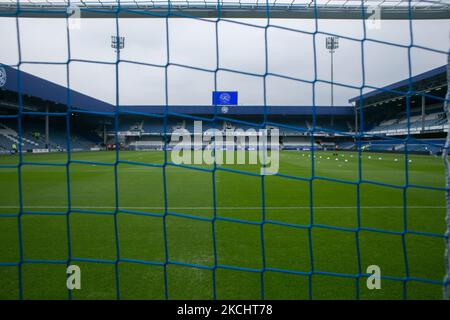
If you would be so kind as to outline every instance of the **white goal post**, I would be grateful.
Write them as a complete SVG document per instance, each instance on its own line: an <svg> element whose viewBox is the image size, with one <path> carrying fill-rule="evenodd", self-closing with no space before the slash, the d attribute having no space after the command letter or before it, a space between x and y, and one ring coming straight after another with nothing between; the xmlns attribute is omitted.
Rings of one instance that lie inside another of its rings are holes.
<svg viewBox="0 0 450 320"><path fill-rule="evenodd" d="M263 18L292 19L367 19L376 14L378 19L450 19L450 1L446 0L276 0L248 1L176 0L172 1L150 0L116 0L90 0L86 1L80 0L71 1L61 0L54 1L40 0L0 0L0 16L40 17L53 18L66 17L74 11L67 8L80 8L81 18L109 18L113 17L128 18L194 17L201 18Z"/></svg>

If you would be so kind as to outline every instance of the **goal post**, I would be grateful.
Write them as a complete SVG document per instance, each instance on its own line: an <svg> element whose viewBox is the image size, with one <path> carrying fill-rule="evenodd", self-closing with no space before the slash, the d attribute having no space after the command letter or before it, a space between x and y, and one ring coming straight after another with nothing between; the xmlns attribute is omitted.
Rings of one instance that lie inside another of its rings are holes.
<svg viewBox="0 0 450 320"><path fill-rule="evenodd" d="M299 0L283 1L258 1L250 3L231 1L184 1L180 0L168 1L63 1L46 2L17 0L4 1L0 2L0 16L38 17L47 18L62 18L71 13L73 9L79 8L82 18L109 18L113 17L128 18L139 18L184 17L238 19L257 18L294 19L367 19L376 14L378 19L394 20L403 19L450 19L450 4L445 1L411 0L412 1L378 0L360 1L356 0L314 1Z"/></svg>

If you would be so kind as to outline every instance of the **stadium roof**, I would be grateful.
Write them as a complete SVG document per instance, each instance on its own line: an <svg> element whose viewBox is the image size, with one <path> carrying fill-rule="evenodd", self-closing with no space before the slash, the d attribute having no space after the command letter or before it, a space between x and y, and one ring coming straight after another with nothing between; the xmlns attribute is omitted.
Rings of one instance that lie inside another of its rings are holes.
<svg viewBox="0 0 450 320"><path fill-rule="evenodd" d="M2 66L6 72L6 82L0 90L8 90L14 92L20 92L25 95L63 105L67 105L70 97L70 105L74 108L85 110L92 112L113 113L116 106L92 97L49 81L20 70L7 66ZM244 115L262 115L266 110L268 114L277 115L309 115L313 113L313 106L265 106L261 105L231 106L225 109L220 106L202 105L169 105L167 108L169 113L174 114L214 114L215 108L217 114ZM140 114L160 114L164 113L166 105L120 105L120 110L126 112ZM353 108L348 106L332 107L325 106L315 108L316 115L349 115L353 114Z"/></svg>
<svg viewBox="0 0 450 320"><path fill-rule="evenodd" d="M439 67L425 72L409 78L399 81L378 89L371 91L360 96L353 97L349 101L350 103L354 102L358 103L362 98L363 102L369 98L376 99L378 95L382 99L381 95L389 94L393 94L398 96L400 94L406 94L409 88L410 82L412 86L413 86L413 90L417 91L421 89L417 88L414 88L423 82L430 87L429 80L436 77L443 78L445 84L447 69L447 64Z"/></svg>
<svg viewBox="0 0 450 320"><path fill-rule="evenodd" d="M14 92L20 92L24 95L64 105L68 105L68 99L70 98L72 107L76 108L85 109L102 112L110 112L115 109L112 105L81 93L74 90L68 90L67 88L49 81L11 67L0 64L0 67L4 68L6 72L6 83L0 89L0 90L8 90Z"/></svg>

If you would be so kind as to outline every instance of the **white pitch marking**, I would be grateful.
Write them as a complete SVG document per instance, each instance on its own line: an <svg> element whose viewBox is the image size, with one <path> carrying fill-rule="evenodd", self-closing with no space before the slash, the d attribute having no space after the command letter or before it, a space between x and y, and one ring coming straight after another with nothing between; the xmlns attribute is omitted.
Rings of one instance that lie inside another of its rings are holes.
<svg viewBox="0 0 450 320"><path fill-rule="evenodd" d="M261 206L256 207L254 206L248 206L246 207L216 207L216 209L227 210L248 210L261 209ZM27 210L30 209L67 209L67 206L24 206L23 208ZM73 210L82 209L115 209L115 206L73 206L72 208ZM405 206L360 206L361 209L403 209ZM357 208L357 206L313 206L314 209L353 209ZM174 210L209 210L214 208L212 207L173 207L169 206L168 208ZM284 207L278 206L274 206L272 207L266 206L265 209L309 209L311 206L288 206ZM119 209L165 209L164 207L150 206L133 206L127 207L123 206L119 206ZM443 206L407 206L407 208L414 209L443 209L447 207ZM19 209L19 206L0 206L0 209Z"/></svg>

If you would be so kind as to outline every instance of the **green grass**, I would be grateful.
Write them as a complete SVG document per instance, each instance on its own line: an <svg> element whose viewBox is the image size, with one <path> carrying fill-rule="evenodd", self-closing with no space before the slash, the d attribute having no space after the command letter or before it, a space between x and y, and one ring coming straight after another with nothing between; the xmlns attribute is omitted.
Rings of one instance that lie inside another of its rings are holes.
<svg viewBox="0 0 450 320"><path fill-rule="evenodd" d="M359 188L360 212L357 200L358 162L356 153L341 153L337 158L326 152L316 152L313 182L271 175L264 178L265 219L285 224L266 223L262 229L256 224L216 220L214 234L210 220L214 216L259 223L263 218L262 177L219 170L215 173L216 213L214 209L213 173L171 166L166 167L167 210L185 216L167 215L165 222L168 261L208 267L214 266L214 237L218 264L237 267L243 270L217 269L215 273L217 299L259 299L261 295L261 273L244 271L263 268L262 239L264 243L265 267L269 269L263 276L265 299L308 299L311 293L312 299L355 299L358 290L360 299L401 299L405 291L407 299L441 299L442 285L412 280L406 282L382 279L382 290L367 290L366 278L336 277L335 273L352 276L358 273L357 242L362 274L371 264L380 265L383 276L401 278L408 277L442 282L444 272L444 241L442 237L432 237L407 233L402 241L401 231L408 230L444 235L445 229L444 191L414 187L402 188L405 184L432 187L444 187L444 168L440 157L409 155L408 177L405 176L405 161L403 155L363 153L362 163L362 180L379 183L362 183ZM139 260L157 263L152 265L120 261L118 267L120 294L123 299L163 299L165 288L163 263L165 259L164 220L161 216L165 211L163 168L121 163L117 165L118 202L119 210L117 217L118 238L114 237L116 196L114 165L115 157L115 152L73 153L72 160L95 161L99 164L71 163L69 172L71 212L69 216L71 257L114 261L117 257L116 244L118 240L121 259ZM18 222L22 224L23 260L51 260L64 261L68 259L68 232L66 215L69 199L66 154L25 155L22 161L27 161L21 168L23 215L7 217L19 214L18 169L4 166L18 163L17 156L0 156L0 183L0 263L16 263L20 260ZM23 263L22 268L23 298L28 299L67 299L65 264L37 263ZM169 299L213 299L213 274L211 270L170 263L166 269ZM73 291L73 299L112 299L116 297L115 264L86 262L71 262L80 266L82 274L82 289ZM285 152L280 154L280 174L311 179L311 159L308 152ZM0 299L17 299L19 295L19 274L17 266L0 266ZM163 152L120 152L121 159L140 163L163 164ZM254 173L260 172L257 165L227 165L228 168ZM391 231L385 234L364 229L357 233L351 230L358 227L358 215L360 227ZM315 272L310 278L306 275L313 267ZM292 273L275 272L281 268ZM141 215L137 213L151 213L157 216ZM326 226L340 227L337 231ZM59 213L63 215L49 215L44 213Z"/></svg>

